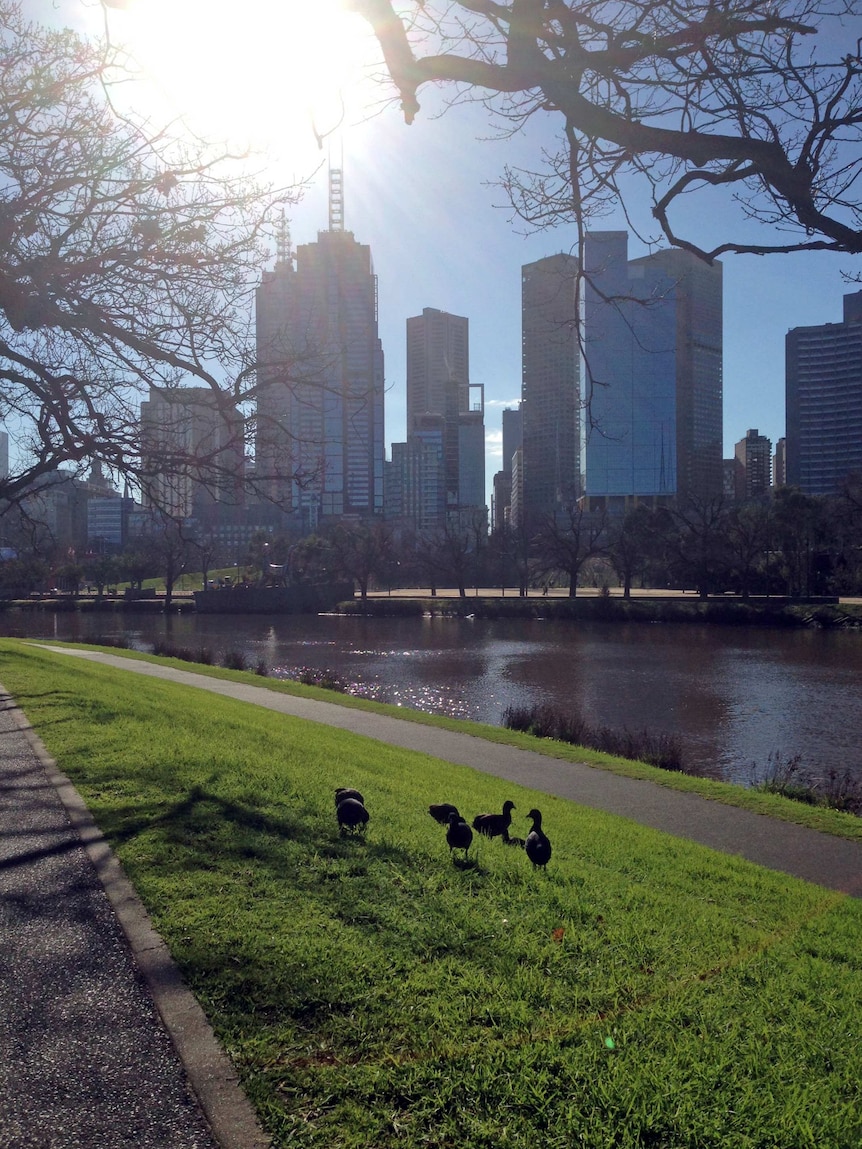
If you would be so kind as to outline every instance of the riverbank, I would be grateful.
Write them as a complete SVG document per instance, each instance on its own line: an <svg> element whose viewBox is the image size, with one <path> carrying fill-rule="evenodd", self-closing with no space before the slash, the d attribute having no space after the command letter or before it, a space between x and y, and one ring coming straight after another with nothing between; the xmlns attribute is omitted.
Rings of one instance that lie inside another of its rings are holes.
<svg viewBox="0 0 862 1149"><path fill-rule="evenodd" d="M691 596L634 596L628 599L618 595L586 595L573 598L553 596L515 597L467 596L408 597L404 592L397 596L376 596L339 603L337 612L348 616L379 617L416 617L425 615L445 617L469 617L492 620L529 619L632 623L684 623L778 627L813 627L855 629L862 628L862 603L842 603L836 598L801 601L783 598L745 599L727 596L704 599Z"/></svg>
<svg viewBox="0 0 862 1149"><path fill-rule="evenodd" d="M561 592L524 596L482 593L460 597L456 591L446 590L432 596L401 590L393 594L378 592L365 598L341 598L331 609L344 617L387 618L440 617L497 620L537 620L624 623L674 623L795 628L862 629L862 603L834 598L799 600L778 597L746 599L725 595L704 599L688 594L636 593L628 600L620 594L583 593L572 599ZM0 600L0 610L99 613L161 614L166 611L165 597L143 598L67 594L15 600ZM265 592L249 591L247 596L255 596L247 611L243 609L242 596L224 597L225 609L218 609L218 591L207 597L207 614L317 613L320 601L313 595L288 609L264 600ZM195 596L185 593L172 596L170 611L179 614L197 611Z"/></svg>

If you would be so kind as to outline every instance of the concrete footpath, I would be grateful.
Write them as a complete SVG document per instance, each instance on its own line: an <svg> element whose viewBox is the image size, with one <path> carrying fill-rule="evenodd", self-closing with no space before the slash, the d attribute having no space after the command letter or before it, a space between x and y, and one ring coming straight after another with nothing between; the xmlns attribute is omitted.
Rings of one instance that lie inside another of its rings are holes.
<svg viewBox="0 0 862 1149"><path fill-rule="evenodd" d="M0 691L0 1149L262 1149L267 1143L229 1062L113 855L71 783L59 772L12 699ZM50 646L57 653L204 690L454 762L641 823L857 897L862 897L862 845L656 785L452 732L361 711L113 655Z"/></svg>
<svg viewBox="0 0 862 1149"><path fill-rule="evenodd" d="M0 689L0 1149L261 1149L268 1144L231 1065L117 862L70 782L60 774L11 698Z"/></svg>

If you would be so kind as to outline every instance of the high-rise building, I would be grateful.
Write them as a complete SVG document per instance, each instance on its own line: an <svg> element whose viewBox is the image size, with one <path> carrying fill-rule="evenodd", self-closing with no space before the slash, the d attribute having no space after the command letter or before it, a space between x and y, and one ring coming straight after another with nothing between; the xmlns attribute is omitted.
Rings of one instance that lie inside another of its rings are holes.
<svg viewBox="0 0 862 1149"><path fill-rule="evenodd" d="M496 531L501 529L511 522L512 470L514 454L521 449L523 440L523 425L521 403L515 409L505 408L502 413L502 468L493 476L492 515L492 530Z"/></svg>
<svg viewBox="0 0 862 1149"><path fill-rule="evenodd" d="M845 478L852 473L862 473L862 291L843 296L843 323L793 328L786 336L786 482L811 495L829 495L836 492Z"/></svg>
<svg viewBox="0 0 862 1149"><path fill-rule="evenodd" d="M384 356L378 332L377 287L369 246L358 243L351 232L341 229L341 211L333 212L331 197L330 230L318 233L317 242L297 246L295 260L287 244L282 242L274 271L265 274L257 293L256 318L259 393L257 411L255 483L265 497L275 502L303 530L313 529L322 519L382 515L384 455Z"/></svg>
<svg viewBox="0 0 862 1149"><path fill-rule="evenodd" d="M581 432L580 351L578 335L578 260L562 252L522 266L522 499L518 511L529 525L572 505L581 494L580 438Z"/></svg>
<svg viewBox="0 0 862 1149"><path fill-rule="evenodd" d="M777 488L785 486L787 482L786 475L786 438L782 437L777 440L773 458L772 477L773 487Z"/></svg>
<svg viewBox="0 0 862 1149"><path fill-rule="evenodd" d="M502 464L501 471L511 478L512 468L512 460L515 453L523 444L523 421L521 404L514 409L506 408L502 411Z"/></svg>
<svg viewBox="0 0 862 1149"><path fill-rule="evenodd" d="M219 508L240 506L244 497L244 419L238 408L207 387L151 388L148 399L141 403L142 502L145 508L156 508L176 518L195 518L203 522L215 521Z"/></svg>
<svg viewBox="0 0 862 1149"><path fill-rule="evenodd" d="M419 435L428 444L432 435L439 444L444 501L441 515L453 516L468 512L471 516L485 506L484 449L484 386L469 382L469 319L432 308L424 308L422 314L407 319L407 442ZM430 511L432 500L424 495L418 500ZM410 448L406 457L415 458L419 448ZM427 449L422 448L423 457L428 461ZM432 479L426 467L427 481ZM436 480L432 488L439 489Z"/></svg>
<svg viewBox="0 0 862 1149"><path fill-rule="evenodd" d="M772 444L768 437L759 434L758 429L749 429L745 437L736 443L734 455L736 464L734 497L738 500L754 499L767 495L771 489L772 465Z"/></svg>
<svg viewBox="0 0 862 1149"><path fill-rule="evenodd" d="M717 262L709 265L683 250L669 250L628 261L626 231L588 233L585 245L584 322L584 391L589 417L586 439L586 490L591 502L622 508L631 500L659 500L675 496L721 495L723 484L722 439L722 266Z"/></svg>
<svg viewBox="0 0 862 1149"><path fill-rule="evenodd" d="M387 517L396 520L408 520L412 528L420 532L427 532L440 526L445 517L445 495L442 428L439 424L435 427L430 421L426 429L417 429L406 441L392 444L392 459L388 467L390 479L386 492L385 511Z"/></svg>

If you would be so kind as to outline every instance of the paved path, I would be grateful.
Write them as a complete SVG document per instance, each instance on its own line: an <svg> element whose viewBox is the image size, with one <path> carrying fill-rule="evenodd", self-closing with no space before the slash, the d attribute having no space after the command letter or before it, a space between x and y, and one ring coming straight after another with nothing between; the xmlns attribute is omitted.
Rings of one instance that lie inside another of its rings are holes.
<svg viewBox="0 0 862 1149"><path fill-rule="evenodd" d="M58 653L105 664L131 672L191 686L309 720L345 729L357 734L460 764L591 807L623 816L643 824L856 897L862 897L862 843L850 841L648 782L621 777L603 770L485 741L476 737L359 710L279 693L261 687L226 681L183 670L108 654L47 646Z"/></svg>
<svg viewBox="0 0 862 1149"><path fill-rule="evenodd" d="M11 699L0 690L0 1149L256 1149L267 1144L229 1063L133 891L71 784L58 772Z"/></svg>

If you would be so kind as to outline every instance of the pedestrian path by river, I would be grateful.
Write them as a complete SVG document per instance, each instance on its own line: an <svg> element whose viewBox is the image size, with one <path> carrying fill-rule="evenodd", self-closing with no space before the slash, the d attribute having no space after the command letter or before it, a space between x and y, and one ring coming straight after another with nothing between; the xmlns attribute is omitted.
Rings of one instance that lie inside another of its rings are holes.
<svg viewBox="0 0 862 1149"><path fill-rule="evenodd" d="M110 654L42 644L56 653L208 691L304 719L337 727L375 740L421 752L591 807L629 818L634 821L856 897L862 897L862 843L853 842L646 781L622 777L600 769L494 743L469 734L458 733L361 710L272 691L263 686L227 681L189 671Z"/></svg>

